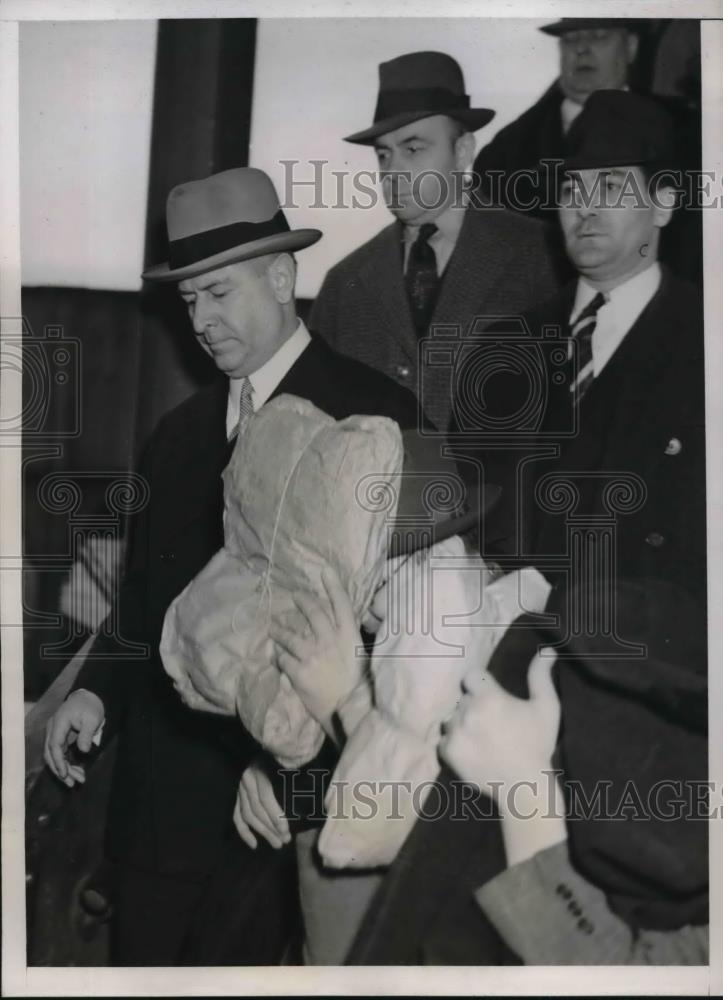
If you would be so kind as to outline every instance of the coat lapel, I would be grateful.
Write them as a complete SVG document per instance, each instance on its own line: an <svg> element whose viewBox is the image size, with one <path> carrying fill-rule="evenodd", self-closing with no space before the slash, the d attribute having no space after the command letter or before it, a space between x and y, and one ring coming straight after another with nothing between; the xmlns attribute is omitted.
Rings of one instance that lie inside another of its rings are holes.
<svg viewBox="0 0 723 1000"><path fill-rule="evenodd" d="M173 440L164 442L163 475L156 478L168 491L167 502L160 498L160 509L165 510L163 526L159 526L165 538L170 539L187 530L188 526L200 518L207 518L210 510L217 507L220 525L222 494L221 474L230 457L231 447L226 438L225 418L228 393L228 380L224 378L216 381L213 386L200 395L196 406L188 411L188 418L182 426L178 421L173 426L178 431Z"/></svg>
<svg viewBox="0 0 723 1000"><path fill-rule="evenodd" d="M412 363L417 364L418 343L411 316L403 277L401 252L402 228L400 223L395 222L380 233L358 273L358 280L365 288L370 301L379 313L381 329L392 331L396 341Z"/></svg>
<svg viewBox="0 0 723 1000"><path fill-rule="evenodd" d="M473 316L483 308L485 301L504 270L510 249L502 231L500 211L468 207L459 237L444 274L438 299L431 324L449 324L461 316ZM463 330L461 335L465 336L471 331Z"/></svg>

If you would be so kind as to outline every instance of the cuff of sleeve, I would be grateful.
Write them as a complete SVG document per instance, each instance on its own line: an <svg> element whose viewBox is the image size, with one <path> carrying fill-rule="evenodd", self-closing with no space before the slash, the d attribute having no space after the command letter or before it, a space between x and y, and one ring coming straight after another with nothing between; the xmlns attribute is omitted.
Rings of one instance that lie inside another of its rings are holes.
<svg viewBox="0 0 723 1000"><path fill-rule="evenodd" d="M567 841L541 851L529 859L506 870L476 891L475 896L479 905L504 939L526 964L552 965L615 964L624 962L632 943L632 934L627 925L609 910L604 893L583 879L573 868L569 858Z"/></svg>

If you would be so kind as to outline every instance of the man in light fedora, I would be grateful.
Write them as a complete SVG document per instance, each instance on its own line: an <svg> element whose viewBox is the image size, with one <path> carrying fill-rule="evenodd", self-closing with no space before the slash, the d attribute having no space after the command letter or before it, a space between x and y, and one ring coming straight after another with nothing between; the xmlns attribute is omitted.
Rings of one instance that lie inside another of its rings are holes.
<svg viewBox="0 0 723 1000"><path fill-rule="evenodd" d="M416 392L432 422L443 432L447 428L456 378L455 358L460 339L483 328L487 317L520 312L553 292L557 286L545 227L498 208L485 209L468 203L463 181L474 154L474 134L495 116L491 109L471 107L460 67L454 59L442 52L413 52L379 65L379 92L373 125L346 138L349 142L374 147L379 165L382 191L395 221L329 270L311 313L310 325L339 351L376 367ZM449 363L429 363L420 356L421 343L435 327L444 327Z"/></svg>
<svg viewBox="0 0 723 1000"><path fill-rule="evenodd" d="M198 344L212 358L222 377L164 417L150 441L142 470L150 489L150 501L136 521L129 567L120 597L117 620L109 631L146 645L149 654L142 660L119 659L112 634L99 636L72 692L47 725L46 761L68 787L85 780L84 769L68 759L69 744L75 741L81 753L118 731L120 738L107 830L107 856L116 865L112 963L132 965L217 964L277 964L296 929L296 881L292 851L251 853L237 837L232 820L239 778L259 749L236 720L192 712L180 702L162 668L158 648L163 619L170 603L223 545L221 473L250 414L281 393L303 397L337 420L355 414L386 415L404 427L416 426L418 412L415 397L385 376L338 354L309 333L296 314L294 295L296 265L293 253L319 240L320 231L290 229L270 179L260 170L238 168L173 188L167 202L169 260L145 271L145 280L176 283L185 302ZM207 925L203 944L199 946L192 919L204 900Z"/></svg>

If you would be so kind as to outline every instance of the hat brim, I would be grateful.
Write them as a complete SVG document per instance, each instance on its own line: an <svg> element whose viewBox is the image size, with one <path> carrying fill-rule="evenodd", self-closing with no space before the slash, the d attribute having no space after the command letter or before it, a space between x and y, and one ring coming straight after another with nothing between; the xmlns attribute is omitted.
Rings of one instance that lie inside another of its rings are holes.
<svg viewBox="0 0 723 1000"><path fill-rule="evenodd" d="M168 262L153 266L145 270L142 275L143 280L161 282L177 281L196 276L218 268L269 254L303 249L316 243L322 236L321 231L314 229L299 229L266 237L232 248L182 267L173 269Z"/></svg>
<svg viewBox="0 0 723 1000"><path fill-rule="evenodd" d="M642 23L639 19L615 18L581 18L577 19L568 19L541 26L538 30L553 37L560 37L571 31L590 30L597 27L618 28L624 28L631 31L640 32L642 28Z"/></svg>
<svg viewBox="0 0 723 1000"><path fill-rule="evenodd" d="M573 173L585 170L593 170L609 168L621 168L637 166L647 166L656 165L666 160L664 155L649 158L637 156L615 157L609 157L602 154L598 155L590 154L571 157L563 160L560 167L562 173Z"/></svg>
<svg viewBox="0 0 723 1000"><path fill-rule="evenodd" d="M502 488L494 484L487 484L481 489L469 488L467 497L469 509L462 515L428 525L408 525L403 522L397 522L392 530L392 536L387 554L387 558L409 555L431 544L435 544L455 535L463 534L479 524L480 517L488 513L497 502L502 492Z"/></svg>
<svg viewBox="0 0 723 1000"><path fill-rule="evenodd" d="M475 131L482 128L493 119L496 113L493 109L480 108L470 109L428 110L402 113L379 121L368 128L343 138L347 142L364 145L370 145L380 136L417 121L434 116L443 115L461 123L470 131Z"/></svg>

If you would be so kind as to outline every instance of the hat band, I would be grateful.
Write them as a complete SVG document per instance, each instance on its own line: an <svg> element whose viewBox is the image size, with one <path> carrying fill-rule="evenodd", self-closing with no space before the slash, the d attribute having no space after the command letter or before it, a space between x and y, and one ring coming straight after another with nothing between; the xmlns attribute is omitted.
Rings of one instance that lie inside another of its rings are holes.
<svg viewBox="0 0 723 1000"><path fill-rule="evenodd" d="M289 232L290 228L283 212L280 208L271 219L261 222L239 222L194 234L178 239L169 241L169 264L172 270L184 267L226 251L263 238Z"/></svg>
<svg viewBox="0 0 723 1000"><path fill-rule="evenodd" d="M416 89L390 90L380 91L374 117L374 123L401 113L423 111L446 113L456 110L470 109L470 99L468 95L455 93L445 88L418 88Z"/></svg>

